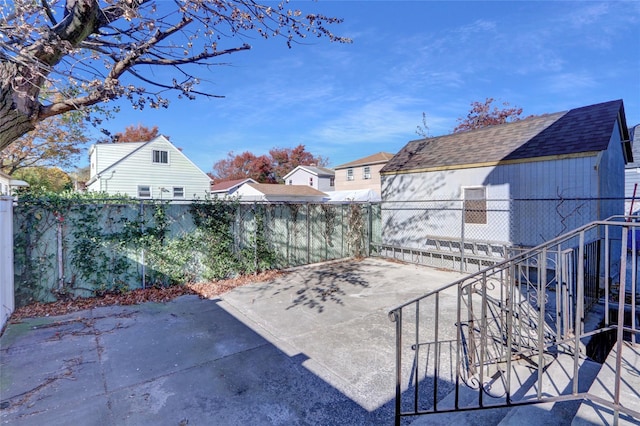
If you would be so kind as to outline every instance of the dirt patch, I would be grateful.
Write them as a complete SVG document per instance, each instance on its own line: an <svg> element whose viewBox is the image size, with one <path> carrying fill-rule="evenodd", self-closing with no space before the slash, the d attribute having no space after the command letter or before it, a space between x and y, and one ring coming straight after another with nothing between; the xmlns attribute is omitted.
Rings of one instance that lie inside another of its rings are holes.
<svg viewBox="0 0 640 426"><path fill-rule="evenodd" d="M259 274L242 276L236 278L212 282L200 283L192 283L170 287L139 289L117 294L106 294L98 297L69 299L48 303L34 303L16 309L10 319L9 323L16 323L25 318L63 315L74 312L103 306L122 305L133 305L148 302L164 303L172 300L177 297L185 295L198 295L202 298L212 298L237 287L256 282L270 281L284 274L284 271L267 271Z"/></svg>

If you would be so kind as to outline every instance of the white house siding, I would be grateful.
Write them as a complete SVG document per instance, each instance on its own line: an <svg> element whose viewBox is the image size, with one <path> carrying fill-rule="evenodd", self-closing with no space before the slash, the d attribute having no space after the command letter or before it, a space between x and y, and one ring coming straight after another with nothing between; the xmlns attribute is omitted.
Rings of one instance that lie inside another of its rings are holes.
<svg viewBox="0 0 640 426"><path fill-rule="evenodd" d="M155 199L173 199L173 187L184 187L184 200L190 200L207 196L210 189L210 178L170 143L161 137L152 143L147 144L131 155L123 159L114 166L103 171L101 177L87 188L96 191L104 191L110 194L122 194L138 198L138 185L149 185L151 189L151 197ZM166 150L169 154L168 164L152 163L152 150ZM99 157L105 155L113 165L122 155L114 156L107 145L100 150ZM165 188L169 192L163 192L160 188ZM100 165L105 164L100 158Z"/></svg>
<svg viewBox="0 0 640 426"><path fill-rule="evenodd" d="M318 183L316 187L314 183L314 188L319 190L320 191L324 192L333 191L336 187L331 185L331 178L329 177L321 177L323 178L317 177Z"/></svg>
<svg viewBox="0 0 640 426"><path fill-rule="evenodd" d="M9 195L11 194L10 187L11 182L11 178L10 176L0 172L0 196L5 195Z"/></svg>
<svg viewBox="0 0 640 426"><path fill-rule="evenodd" d="M239 197L241 201L249 202L250 201L266 201L264 194L256 189L246 184L241 185L234 194L234 195Z"/></svg>
<svg viewBox="0 0 640 426"><path fill-rule="evenodd" d="M625 178L625 197L627 198L624 210L625 214L629 214L630 209L632 213L638 211L640 208L640 167L636 167L632 168L628 168L624 170ZM635 199L634 196L634 188L635 190Z"/></svg>
<svg viewBox="0 0 640 426"><path fill-rule="evenodd" d="M141 142L139 143L128 143L106 144L95 144L90 150L90 157L91 175L92 177L102 171L144 144L146 142Z"/></svg>
<svg viewBox="0 0 640 426"><path fill-rule="evenodd" d="M294 173L290 175L285 183L288 185L309 185L309 180L309 178L313 178L314 185L310 185L311 186L317 189L317 176L305 170L301 169L297 169Z"/></svg>
<svg viewBox="0 0 640 426"><path fill-rule="evenodd" d="M299 167L294 172L287 176L285 184L288 185L301 185L310 186L320 191L324 192L329 191L333 191L334 187L330 185L331 181L331 178L327 176L319 176L309 171ZM311 177L313 180L313 185L309 185Z"/></svg>
<svg viewBox="0 0 640 426"><path fill-rule="evenodd" d="M640 125L636 125L633 129L630 128L633 134L632 146L633 152L633 162L628 164L625 169L625 195L626 201L624 210L626 214L640 210Z"/></svg>
<svg viewBox="0 0 640 426"><path fill-rule="evenodd" d="M382 176L383 202L382 210L383 238L385 244L413 248L424 248L428 236L481 241L500 242L524 246L536 245L597 218L596 203L570 200L570 198L590 198L598 195L598 177L595 170L596 156L575 158L443 171ZM462 224L462 187L486 186L487 203L487 224ZM529 201L535 199L547 201Z"/></svg>

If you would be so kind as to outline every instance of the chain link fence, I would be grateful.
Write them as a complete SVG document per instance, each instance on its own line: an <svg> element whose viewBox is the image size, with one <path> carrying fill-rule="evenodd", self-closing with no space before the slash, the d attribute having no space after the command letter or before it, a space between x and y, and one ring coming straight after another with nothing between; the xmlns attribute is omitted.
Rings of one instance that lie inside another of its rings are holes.
<svg viewBox="0 0 640 426"><path fill-rule="evenodd" d="M17 306L36 301L47 301L148 287L229 278L237 275L343 258L368 256L380 242L380 206L376 204L243 204L235 202L212 200L175 204L163 202L122 200L58 201L41 199L17 202L14 213L14 271Z"/></svg>
<svg viewBox="0 0 640 426"><path fill-rule="evenodd" d="M522 248L534 247L590 222L624 214L624 198L552 198L546 199L461 200L399 201L383 202L381 206L382 242L379 249L382 255L408 261L457 270L472 272L500 261Z"/></svg>

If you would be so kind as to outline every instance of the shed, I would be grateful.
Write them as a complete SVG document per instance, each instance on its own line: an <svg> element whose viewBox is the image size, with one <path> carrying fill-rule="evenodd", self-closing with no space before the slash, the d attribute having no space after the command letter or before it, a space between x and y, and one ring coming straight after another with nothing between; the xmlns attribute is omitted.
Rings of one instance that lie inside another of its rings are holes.
<svg viewBox="0 0 640 426"><path fill-rule="evenodd" d="M454 251L476 252L478 244L484 244L485 254L490 256L496 245L507 247L531 247L544 242L586 223L624 213L624 165L633 159L622 99L555 113L536 116L518 121L455 134L411 141L382 168L382 244L419 250L455 246ZM506 256L506 249L498 254Z"/></svg>

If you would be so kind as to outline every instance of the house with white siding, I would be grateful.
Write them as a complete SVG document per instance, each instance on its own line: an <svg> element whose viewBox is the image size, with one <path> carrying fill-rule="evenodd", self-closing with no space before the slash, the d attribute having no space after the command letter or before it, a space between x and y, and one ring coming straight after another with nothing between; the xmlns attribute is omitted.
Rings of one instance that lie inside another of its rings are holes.
<svg viewBox="0 0 640 426"><path fill-rule="evenodd" d="M382 168L382 237L384 245L414 249L441 249L445 244L456 252L476 251L479 243L489 252L495 242L507 247L529 247L537 245L589 222L624 213L624 165L633 160L622 99L617 100L460 133L411 141Z"/></svg>
<svg viewBox="0 0 640 426"><path fill-rule="evenodd" d="M0 172L0 196L9 196L14 195L14 191L20 188L24 188L30 186L27 182L18 179L14 179L9 175L1 171Z"/></svg>
<svg viewBox="0 0 640 426"><path fill-rule="evenodd" d="M634 161L628 163L625 167L625 213L627 214L634 213L640 210L640 123L628 129L632 146L633 158Z"/></svg>
<svg viewBox="0 0 640 426"><path fill-rule="evenodd" d="M96 144L90 148L90 179L87 183L87 190L105 192L112 195L126 195L141 199L157 199L177 201L185 201L204 198L210 195L211 178L200 169L182 152L163 136L159 136L148 142Z"/></svg>
<svg viewBox="0 0 640 426"><path fill-rule="evenodd" d="M326 168L313 166L299 165L286 175L283 178L286 185L307 185L319 191L333 191L335 186L335 175L334 171Z"/></svg>

